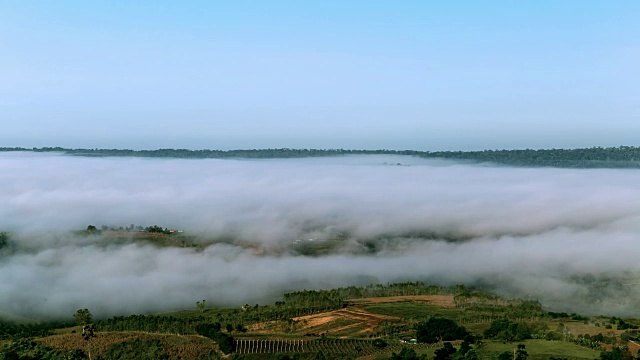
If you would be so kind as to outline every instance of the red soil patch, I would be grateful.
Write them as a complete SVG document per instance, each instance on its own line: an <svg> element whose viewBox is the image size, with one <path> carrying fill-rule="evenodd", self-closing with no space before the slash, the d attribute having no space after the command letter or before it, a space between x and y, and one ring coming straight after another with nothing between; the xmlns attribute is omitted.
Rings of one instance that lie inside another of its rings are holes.
<svg viewBox="0 0 640 360"><path fill-rule="evenodd" d="M350 307L342 309L318 314L301 316L293 319L303 324L302 331L312 331L316 328L318 328L330 323L342 320L347 320L355 323L339 327L333 328L326 332L333 333L337 333L352 329L360 329L357 333L365 333L375 330L379 323L383 321L396 321L401 319L393 316L382 315L370 313L358 307Z"/></svg>

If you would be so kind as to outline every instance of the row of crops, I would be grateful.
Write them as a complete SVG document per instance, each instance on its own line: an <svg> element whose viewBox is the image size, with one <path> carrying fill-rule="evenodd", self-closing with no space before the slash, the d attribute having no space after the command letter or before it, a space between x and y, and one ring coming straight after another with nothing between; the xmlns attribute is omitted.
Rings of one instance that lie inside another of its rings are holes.
<svg viewBox="0 0 640 360"><path fill-rule="evenodd" d="M398 342L394 342L382 347L374 346L374 340L352 339L256 339L241 338L234 340L234 348L236 353L241 354L289 353L318 352L322 352L325 354L352 354L361 356L372 355L377 353L393 351L399 351L403 345ZM435 344L419 344L410 346L416 349L438 346Z"/></svg>

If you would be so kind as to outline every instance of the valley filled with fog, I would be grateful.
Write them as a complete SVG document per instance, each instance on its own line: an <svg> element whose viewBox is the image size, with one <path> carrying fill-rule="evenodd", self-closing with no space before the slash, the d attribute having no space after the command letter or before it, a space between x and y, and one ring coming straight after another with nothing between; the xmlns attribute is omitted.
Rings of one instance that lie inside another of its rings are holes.
<svg viewBox="0 0 640 360"><path fill-rule="evenodd" d="M640 171L619 169L518 168L404 156L351 156L298 159L247 160L243 159L152 159L66 156L54 153L0 153L0 232L8 233L8 240L0 249L0 316L12 319L68 318L77 308L90 308L97 318L119 314L159 312L193 307L196 300L206 299L209 304L223 306L274 302L285 291L401 281L421 281L445 286L459 284L478 286L508 296L539 299L546 309L618 316L637 314L640 285ZM182 230L200 246L158 246L147 242L125 241L112 243L99 235L85 236L78 233L89 225L115 227L132 225L158 226Z"/></svg>

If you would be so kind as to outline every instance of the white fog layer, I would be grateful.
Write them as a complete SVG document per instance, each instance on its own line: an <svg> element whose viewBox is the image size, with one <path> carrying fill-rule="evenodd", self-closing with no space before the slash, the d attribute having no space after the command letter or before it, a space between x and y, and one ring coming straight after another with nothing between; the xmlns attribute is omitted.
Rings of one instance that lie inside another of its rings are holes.
<svg viewBox="0 0 640 360"><path fill-rule="evenodd" d="M440 285L466 284L481 286L504 295L539 299L545 308L592 314L639 315L636 299L640 292L640 170L513 168L396 156L363 156L278 160L202 160L80 157L33 153L0 153L0 232L8 232L11 242L0 249L0 318L68 318L77 308L90 308L96 317L194 307L195 301L205 299L212 305L237 306L244 303L272 303L285 291L418 280ZM200 241L201 247L155 246L147 242L107 242L99 236L80 235L88 225L118 227L130 224L178 229ZM305 254L301 246L331 243L330 249L313 255Z"/></svg>

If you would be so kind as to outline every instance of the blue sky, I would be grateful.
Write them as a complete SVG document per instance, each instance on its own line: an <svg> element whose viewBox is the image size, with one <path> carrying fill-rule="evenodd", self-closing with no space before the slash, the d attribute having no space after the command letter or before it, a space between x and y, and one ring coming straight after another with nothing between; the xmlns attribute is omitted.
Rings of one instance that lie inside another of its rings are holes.
<svg viewBox="0 0 640 360"><path fill-rule="evenodd" d="M434 150L640 145L640 1L368 1L16 1L0 2L0 146L44 146L130 148L253 148L276 147L329 148L380 148Z"/></svg>

